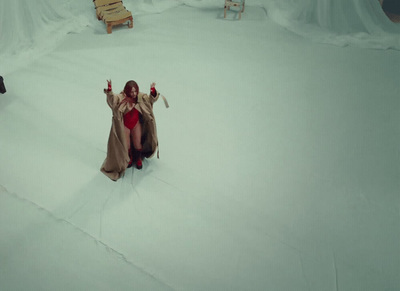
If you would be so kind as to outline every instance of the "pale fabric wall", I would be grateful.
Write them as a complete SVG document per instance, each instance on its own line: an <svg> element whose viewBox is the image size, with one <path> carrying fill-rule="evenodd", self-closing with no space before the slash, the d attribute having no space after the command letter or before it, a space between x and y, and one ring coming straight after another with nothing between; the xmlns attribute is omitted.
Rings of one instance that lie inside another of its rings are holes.
<svg viewBox="0 0 400 291"><path fill-rule="evenodd" d="M391 48L400 50L400 25L391 22L383 12L380 4L384 0L248 0L246 6L259 6L265 8L268 17L277 23L296 33L316 41L343 46L351 44L363 47L381 49ZM31 49L42 45L41 50L48 49L51 44L51 40L55 43L58 38L62 38L65 34L83 29L90 24L97 25L92 1L60 0L2 0L0 4L0 55L17 53L22 50ZM159 13L180 5L186 5L197 8L208 8L223 9L224 0L125 0L124 4L136 17L142 14Z"/></svg>
<svg viewBox="0 0 400 291"><path fill-rule="evenodd" d="M354 45L367 48L382 49L393 49L400 50L400 26L390 21L383 11L380 3L376 0L262 0L264 6L270 18L277 23L298 34L311 39L316 42L330 43L338 46Z"/></svg>

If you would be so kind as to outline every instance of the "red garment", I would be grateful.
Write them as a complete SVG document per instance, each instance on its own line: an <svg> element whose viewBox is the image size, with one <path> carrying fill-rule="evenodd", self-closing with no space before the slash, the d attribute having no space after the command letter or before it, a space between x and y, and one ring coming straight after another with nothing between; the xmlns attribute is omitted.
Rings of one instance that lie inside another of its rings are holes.
<svg viewBox="0 0 400 291"><path fill-rule="evenodd" d="M130 130L134 128L139 119L139 112L137 109L133 108L133 109L124 115L124 125Z"/></svg>

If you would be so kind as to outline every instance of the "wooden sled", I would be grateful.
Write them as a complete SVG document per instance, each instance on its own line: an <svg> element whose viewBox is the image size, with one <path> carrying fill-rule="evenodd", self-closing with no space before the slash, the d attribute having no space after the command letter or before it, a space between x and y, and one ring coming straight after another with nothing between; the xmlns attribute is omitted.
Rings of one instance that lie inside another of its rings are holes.
<svg viewBox="0 0 400 291"><path fill-rule="evenodd" d="M95 6L97 19L102 20L106 25L108 34L112 33L112 27L116 25L122 24L129 21L128 26L129 28L133 28L133 20L132 13L126 9L121 0L93 0Z"/></svg>

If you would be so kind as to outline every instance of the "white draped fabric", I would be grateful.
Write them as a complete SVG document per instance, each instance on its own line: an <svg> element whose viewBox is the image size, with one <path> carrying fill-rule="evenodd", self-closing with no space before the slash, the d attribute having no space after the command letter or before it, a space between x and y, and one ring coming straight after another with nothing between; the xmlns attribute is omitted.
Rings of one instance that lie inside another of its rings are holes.
<svg viewBox="0 0 400 291"><path fill-rule="evenodd" d="M390 21L383 11L379 0L261 0L270 18L281 25L292 31L318 42L329 43L342 46L349 45L355 45L363 47L381 49L388 49L390 48L400 50L400 24L394 23Z"/></svg>
<svg viewBox="0 0 400 291"><path fill-rule="evenodd" d="M393 49L400 50L400 24L394 23L390 21L383 11L379 0L246 0L246 6L259 6L264 7L267 12L268 17L275 22L296 33L317 42L328 43L340 46L354 45L360 47L379 49ZM155 12L159 13L166 9L182 4L199 8L212 8L218 9L223 7L224 0L136 0L129 5L134 6L134 10L138 11Z"/></svg>
<svg viewBox="0 0 400 291"><path fill-rule="evenodd" d="M79 30L86 26L88 21L86 19L75 17L71 6L72 0L37 0L33 1L29 0L0 0L0 56L6 54L17 54L23 51L31 50L38 47L42 50L46 50L53 43L66 34L74 30ZM82 6L85 10L89 8ZM79 11L83 11L82 7Z"/></svg>
<svg viewBox="0 0 400 291"><path fill-rule="evenodd" d="M275 22L296 33L317 42L328 43L341 46L352 45L369 48L382 49L393 49L400 50L400 24L391 22L383 11L379 0L246 0L246 6L263 6L267 12L267 16ZM21 0L2 0L0 4L0 55L3 53L31 47L33 42L42 43L38 38L48 39L50 33L52 38L84 27L90 22L94 22L92 1L58 0L39 0L35 1ZM136 15L152 13L161 13L166 10L181 5L187 5L192 7L201 8L223 9L224 0L125 0L124 4ZM14 15L8 11L30 11L22 15Z"/></svg>

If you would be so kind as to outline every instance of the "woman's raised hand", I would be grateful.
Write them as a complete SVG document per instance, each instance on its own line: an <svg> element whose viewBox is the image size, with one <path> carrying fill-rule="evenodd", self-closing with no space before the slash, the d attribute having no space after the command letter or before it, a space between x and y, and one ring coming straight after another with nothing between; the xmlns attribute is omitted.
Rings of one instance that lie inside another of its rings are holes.
<svg viewBox="0 0 400 291"><path fill-rule="evenodd" d="M152 84L151 82L150 89L151 95L156 96L156 89L155 88L156 84L154 81Z"/></svg>
<svg viewBox="0 0 400 291"><path fill-rule="evenodd" d="M105 93L107 94L107 93L112 91L112 87L111 80L107 80L107 90L105 87L104 92Z"/></svg>

